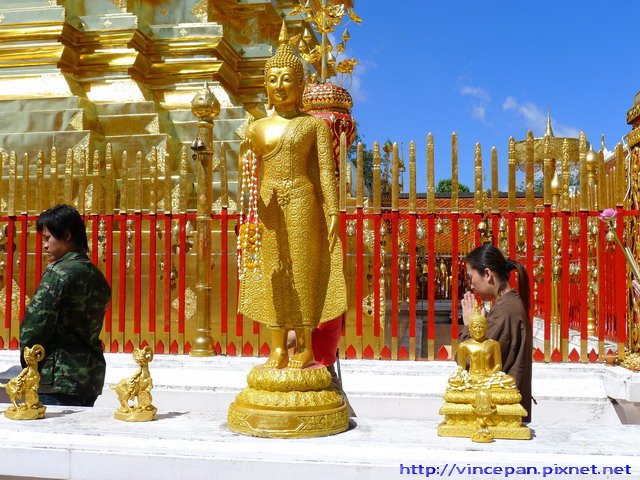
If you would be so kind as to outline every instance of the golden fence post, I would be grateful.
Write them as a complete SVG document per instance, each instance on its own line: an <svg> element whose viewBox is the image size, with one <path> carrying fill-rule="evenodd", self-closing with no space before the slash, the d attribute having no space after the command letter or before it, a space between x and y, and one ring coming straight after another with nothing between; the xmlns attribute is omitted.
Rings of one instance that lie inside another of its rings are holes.
<svg viewBox="0 0 640 480"><path fill-rule="evenodd" d="M459 213L459 181L458 168L459 164L458 159L458 140L456 132L454 131L451 136L451 162L452 166L451 189L451 213Z"/></svg>
<svg viewBox="0 0 640 480"><path fill-rule="evenodd" d="M381 159L380 158L380 149L379 144L376 140L373 144L373 214L381 214L381 189L380 166Z"/></svg>
<svg viewBox="0 0 640 480"><path fill-rule="evenodd" d="M435 213L435 182L434 149L434 142L432 133L428 133L427 138L427 213Z"/></svg>
<svg viewBox="0 0 640 480"><path fill-rule="evenodd" d="M94 150L93 163L91 175L92 175L91 181L92 187L92 195L91 210L93 215L99 215L102 211L102 204L103 200L101 180L101 173L100 156L98 150Z"/></svg>
<svg viewBox="0 0 640 480"><path fill-rule="evenodd" d="M29 164L30 162L28 153L25 153L22 158L22 168L21 189L22 191L20 197L20 213L24 215L28 213L28 206L27 202L29 197L29 180L30 176L29 171ZM22 232L22 234L26 234L26 232Z"/></svg>
<svg viewBox="0 0 640 480"><path fill-rule="evenodd" d="M382 222L381 213L381 180L380 163L381 163L379 142L374 140L373 147L373 214L377 216L373 226L374 230L374 240L380 233L380 226ZM378 319L379 325L379 335L375 344L375 349L374 354L375 358L379 358L381 349L381 341L384 345L384 337L385 315L384 308L378 308L379 315ZM386 294L384 287L385 282L383 277L383 273L378 270L374 276L379 275L379 285L374 284L373 291L373 295L378 297L379 306L382 307L381 296ZM373 252L374 258L374 266L376 263L375 253L380 246L381 241L374 242ZM380 263L383 269L385 260L382 253L382 249L380 249ZM379 287L380 293L377 292Z"/></svg>
<svg viewBox="0 0 640 480"><path fill-rule="evenodd" d="M552 202L551 201L551 176L552 178L551 165L552 160L551 158L551 154L550 137L545 135L543 142L543 149L544 153L543 162L543 204L546 206L550 206Z"/></svg>
<svg viewBox="0 0 640 480"><path fill-rule="evenodd" d="M112 146L109 142L106 147L105 160L105 206L104 210L107 215L113 215L115 211L115 178L113 166Z"/></svg>
<svg viewBox="0 0 640 480"><path fill-rule="evenodd" d="M0 151L0 198L4 198L2 196L4 193L3 179L4 175L4 169L5 165L7 165L9 159L9 155L4 151ZM0 213L4 213L4 212L0 203Z"/></svg>
<svg viewBox="0 0 640 480"><path fill-rule="evenodd" d="M391 210L396 213L399 209L399 157L398 146L397 142L393 142L392 159L392 189Z"/></svg>
<svg viewBox="0 0 640 480"><path fill-rule="evenodd" d="M196 161L197 175L197 250L199 260L196 264L196 291L197 295L196 318L196 334L190 355L198 357L215 355L215 346L211 334L211 235L212 189L213 134L213 122L220 111L220 104L205 82L204 88L198 92L192 101L192 113L197 119L197 136L191 147L194 152L193 156ZM226 191L226 154L220 162L222 176L221 181L221 188ZM223 199L222 208L226 208L227 199Z"/></svg>
<svg viewBox="0 0 640 480"><path fill-rule="evenodd" d="M410 185L409 198L409 213L413 214L417 213L417 206L416 179L416 151L415 142L411 140L409 147L409 160L410 158L409 169L410 177L409 181Z"/></svg>
<svg viewBox="0 0 640 480"><path fill-rule="evenodd" d="M126 214L128 204L127 200L128 180L128 154L126 150L122 152L121 160L120 179L120 193L119 214ZM126 233L124 226L124 222L121 222L120 231L121 235Z"/></svg>
<svg viewBox="0 0 640 480"><path fill-rule="evenodd" d="M136 152L135 171L135 184L136 186L134 190L134 200L133 213L142 213L142 181L143 159L141 151Z"/></svg>
<svg viewBox="0 0 640 480"><path fill-rule="evenodd" d="M58 168L57 155L57 151L56 147L52 147L51 151L50 168L50 206L55 206L58 202L58 177L57 172Z"/></svg>
<svg viewBox="0 0 640 480"><path fill-rule="evenodd" d="M74 172L75 154L74 150L69 148L67 151L65 165L65 174L64 183L63 198L62 202L73 206L73 178Z"/></svg>
<svg viewBox="0 0 640 480"><path fill-rule="evenodd" d="M569 150L569 144L568 139L563 140L562 159L562 163L561 168L562 174L561 193L562 197L561 208L562 211L567 211L571 209L569 194L570 183Z"/></svg>
<svg viewBox="0 0 640 480"><path fill-rule="evenodd" d="M496 147L494 146L491 151L491 180L492 184L491 191L491 211L495 214L499 213L499 193L498 170L498 155ZM492 225L492 229L497 226Z"/></svg>
<svg viewBox="0 0 640 480"><path fill-rule="evenodd" d="M618 143L615 148L616 168L616 181L615 196L616 206L624 207L625 199L627 188L626 182L625 160L623 148L621 143Z"/></svg>
<svg viewBox="0 0 640 480"><path fill-rule="evenodd" d="M533 133L530 129L527 133L525 142L526 156L525 178L526 198L526 210L529 212L534 212L535 208L534 191L534 140ZM527 232L528 235L531 232Z"/></svg>
<svg viewBox="0 0 640 480"><path fill-rule="evenodd" d="M44 170L44 166L45 160L43 151L39 149L38 153L36 167L36 196L35 207L37 214L44 210L44 197L45 187ZM35 253L39 255L39 252Z"/></svg>
<svg viewBox="0 0 640 480"><path fill-rule="evenodd" d="M588 189L589 189L588 182L588 172L586 160L587 152L587 141L584 132L580 132L579 139L579 155L580 177L579 188L580 186L579 201L579 207L580 211L585 211L589 210Z"/></svg>
<svg viewBox="0 0 640 480"><path fill-rule="evenodd" d="M357 167L356 190L356 208L362 208L364 204L364 179L363 168L364 170L363 147L362 142L357 143L357 153L356 157L357 161Z"/></svg>
<svg viewBox="0 0 640 480"><path fill-rule="evenodd" d="M9 178L8 199L7 206L7 212L8 216L15 216L16 208L17 180L17 162L16 153L12 150L10 154L9 165L9 170L8 174Z"/></svg>
<svg viewBox="0 0 640 480"><path fill-rule="evenodd" d="M474 174L474 182L475 186L474 193L474 213L482 214L484 209L483 204L483 188L482 165L482 158L481 147L480 143L475 143L474 162L475 167Z"/></svg>
<svg viewBox="0 0 640 480"><path fill-rule="evenodd" d="M599 204L597 209L601 209L608 208L607 199L606 176L604 158L604 146L598 153L597 157L598 181L599 187L598 196Z"/></svg>
<svg viewBox="0 0 640 480"><path fill-rule="evenodd" d="M82 149L80 156L78 168L79 166L78 179L78 184L77 209L81 215L84 215L86 206L85 203L86 176L87 152L85 149Z"/></svg>
<svg viewBox="0 0 640 480"><path fill-rule="evenodd" d="M415 233L416 217L417 209L416 176L416 147L414 141L410 141L409 148L409 213L415 216L411 219L412 225L410 232ZM416 250L412 248L409 252L410 269L409 267L410 276L409 281L411 286L414 286L417 280L415 273L416 255ZM410 286L409 291L411 296L409 300L410 310L409 321L411 326L411 314L415 317L413 321L417 323L417 318L415 305L416 299L415 291ZM416 360L416 338L409 335L409 359ZM417 329L413 330L417 333Z"/></svg>
<svg viewBox="0 0 640 480"><path fill-rule="evenodd" d="M516 163L515 144L515 140L513 136L510 136L508 143L508 212L516 212ZM510 251L509 254L515 259L515 252Z"/></svg>

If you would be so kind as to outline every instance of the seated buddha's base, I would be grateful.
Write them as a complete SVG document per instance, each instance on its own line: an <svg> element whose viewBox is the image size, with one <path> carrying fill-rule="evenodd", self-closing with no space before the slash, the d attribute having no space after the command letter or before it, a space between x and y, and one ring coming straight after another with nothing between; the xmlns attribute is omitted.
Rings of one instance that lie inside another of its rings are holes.
<svg viewBox="0 0 640 480"><path fill-rule="evenodd" d="M461 404L446 402L440 409L439 413L445 416L445 420L438 426L438 436L449 436L475 438L480 428L480 419L493 438L531 440L531 432L529 428L522 425L521 420L528 413L520 404L502 405L495 405L495 412L485 416L478 416L473 404Z"/></svg>
<svg viewBox="0 0 640 480"><path fill-rule="evenodd" d="M500 439L529 440L531 439L531 432L529 428L524 426L515 427L499 426L488 426L487 428L493 438ZM438 426L438 435L442 437L461 437L472 438L478 431L478 426L473 424L467 425L447 425L446 420L439 425Z"/></svg>
<svg viewBox="0 0 640 480"><path fill-rule="evenodd" d="M297 438L326 436L346 431L349 424L348 412L340 394L330 387L331 377L326 368L316 366L305 369L276 369L257 366L252 369L247 378L249 386L238 394L228 410L227 427L235 432L252 436L274 438Z"/></svg>

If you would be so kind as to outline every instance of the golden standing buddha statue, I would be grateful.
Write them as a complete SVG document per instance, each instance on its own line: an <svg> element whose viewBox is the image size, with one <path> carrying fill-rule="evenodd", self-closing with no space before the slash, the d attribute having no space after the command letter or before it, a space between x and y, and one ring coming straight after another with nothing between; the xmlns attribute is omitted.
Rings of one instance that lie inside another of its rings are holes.
<svg viewBox="0 0 640 480"><path fill-rule="evenodd" d="M443 436L457 436L468 437L477 442L491 442L493 438L530 439L531 435L529 428L522 425L521 420L527 413L520 403L522 397L516 386L515 378L501 371L502 365L500 344L496 341L485 337L487 326L486 317L476 308L470 319L469 330L472 338L461 343L457 349L458 367L448 380L449 385L444 395L445 404L440 408L440 414L445 415L445 419L438 427L438 435Z"/></svg>
<svg viewBox="0 0 640 480"><path fill-rule="evenodd" d="M254 436L283 438L323 436L345 431L349 424L347 408L340 394L331 387L331 375L323 365L315 365L311 341L312 330L320 323L340 316L347 308L346 286L343 269L342 245L339 241L339 221L338 196L330 130L323 120L301 112L304 77L303 65L293 52L284 24L276 54L265 64L265 83L272 115L249 124L241 150L241 190L240 205L242 214L238 240L240 289L238 311L244 315L269 327L271 335L271 352L266 364L254 367L247 376L248 387L238 394L229 408L227 425L233 431ZM287 348L288 330L296 331L296 354L289 360ZM248 210L244 211L244 193L248 193Z"/></svg>
<svg viewBox="0 0 640 480"><path fill-rule="evenodd" d="M265 83L272 115L250 124L246 130L241 157L254 156L253 169L239 168L245 173L262 174L258 192L250 191L250 196L257 195L257 226L251 233L258 231L259 264L242 271L238 309L243 315L269 326L271 334L271 354L265 366L276 368L304 368L314 364L310 333L318 323L334 319L347 310L346 286L343 270L342 247L339 241L339 209L330 131L325 122L300 111L305 83L303 65L293 52L283 23L277 53L265 64ZM288 330L296 330L297 352L289 361L286 342ZM247 239L241 239L240 248L246 247Z"/></svg>

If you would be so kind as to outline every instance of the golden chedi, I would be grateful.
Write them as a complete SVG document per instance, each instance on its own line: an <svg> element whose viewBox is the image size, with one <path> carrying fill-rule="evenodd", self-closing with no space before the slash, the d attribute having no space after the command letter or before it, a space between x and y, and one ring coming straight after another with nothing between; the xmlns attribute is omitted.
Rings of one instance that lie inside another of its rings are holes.
<svg viewBox="0 0 640 480"><path fill-rule="evenodd" d="M149 371L148 364L153 360L153 351L148 345L141 349L135 348L133 354L134 361L140 366L139 370L132 376L121 380L119 383L112 387L117 394L120 407L114 414L115 419L130 422L141 422L155 420L157 409L152 403L152 399L151 390L153 387L152 379ZM129 402L138 400L136 405L131 405Z"/></svg>
<svg viewBox="0 0 640 480"><path fill-rule="evenodd" d="M4 413L6 417L15 420L27 420L44 418L46 407L39 402L38 390L40 381L40 375L38 371L38 363L45 358L45 350L41 345L37 344L30 348L25 346L23 356L27 366L15 377L10 380L6 385L0 383L0 387L4 388L10 400L11 404ZM23 397L25 398L23 404L17 401Z"/></svg>
<svg viewBox="0 0 640 480"><path fill-rule="evenodd" d="M243 315L268 326L271 338L269 359L265 364L252 369L248 376L248 387L238 395L229 408L228 425L231 430L248 435L267 437L308 437L334 434L348 429L347 409L340 395L330 387L331 376L324 366L315 365L310 333L319 323L334 319L346 311L347 303L339 229L338 193L334 172L330 130L324 121L302 112L302 94L304 90L304 69L289 43L284 24L277 53L265 64L265 84L272 115L254 122L247 127L241 151L241 224L238 237L240 287L238 309ZM296 332L296 352L290 360L287 348L287 336L290 329ZM245 195L249 201L245 209Z"/></svg>
<svg viewBox="0 0 640 480"><path fill-rule="evenodd" d="M522 425L522 418L528 414L520 403L522 397L515 384L515 379L501 371L502 365L500 345L497 341L485 337L487 325L485 316L476 309L470 320L469 329L472 338L461 343L457 349L458 367L448 380L448 386L444 395L445 404L441 408L439 413L445 416L445 420L438 426L438 435L443 436L469 437L475 442L490 442L494 438L517 439L531 439L530 429Z"/></svg>

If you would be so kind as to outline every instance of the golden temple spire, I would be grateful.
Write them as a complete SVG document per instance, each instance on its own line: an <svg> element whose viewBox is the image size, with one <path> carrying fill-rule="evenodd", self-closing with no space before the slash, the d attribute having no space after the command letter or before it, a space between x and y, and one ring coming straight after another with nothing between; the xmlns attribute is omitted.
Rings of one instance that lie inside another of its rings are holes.
<svg viewBox="0 0 640 480"><path fill-rule="evenodd" d="M550 110L548 108L547 117L547 121L546 128L544 136L547 137L554 137L554 134L552 129L551 122Z"/></svg>

